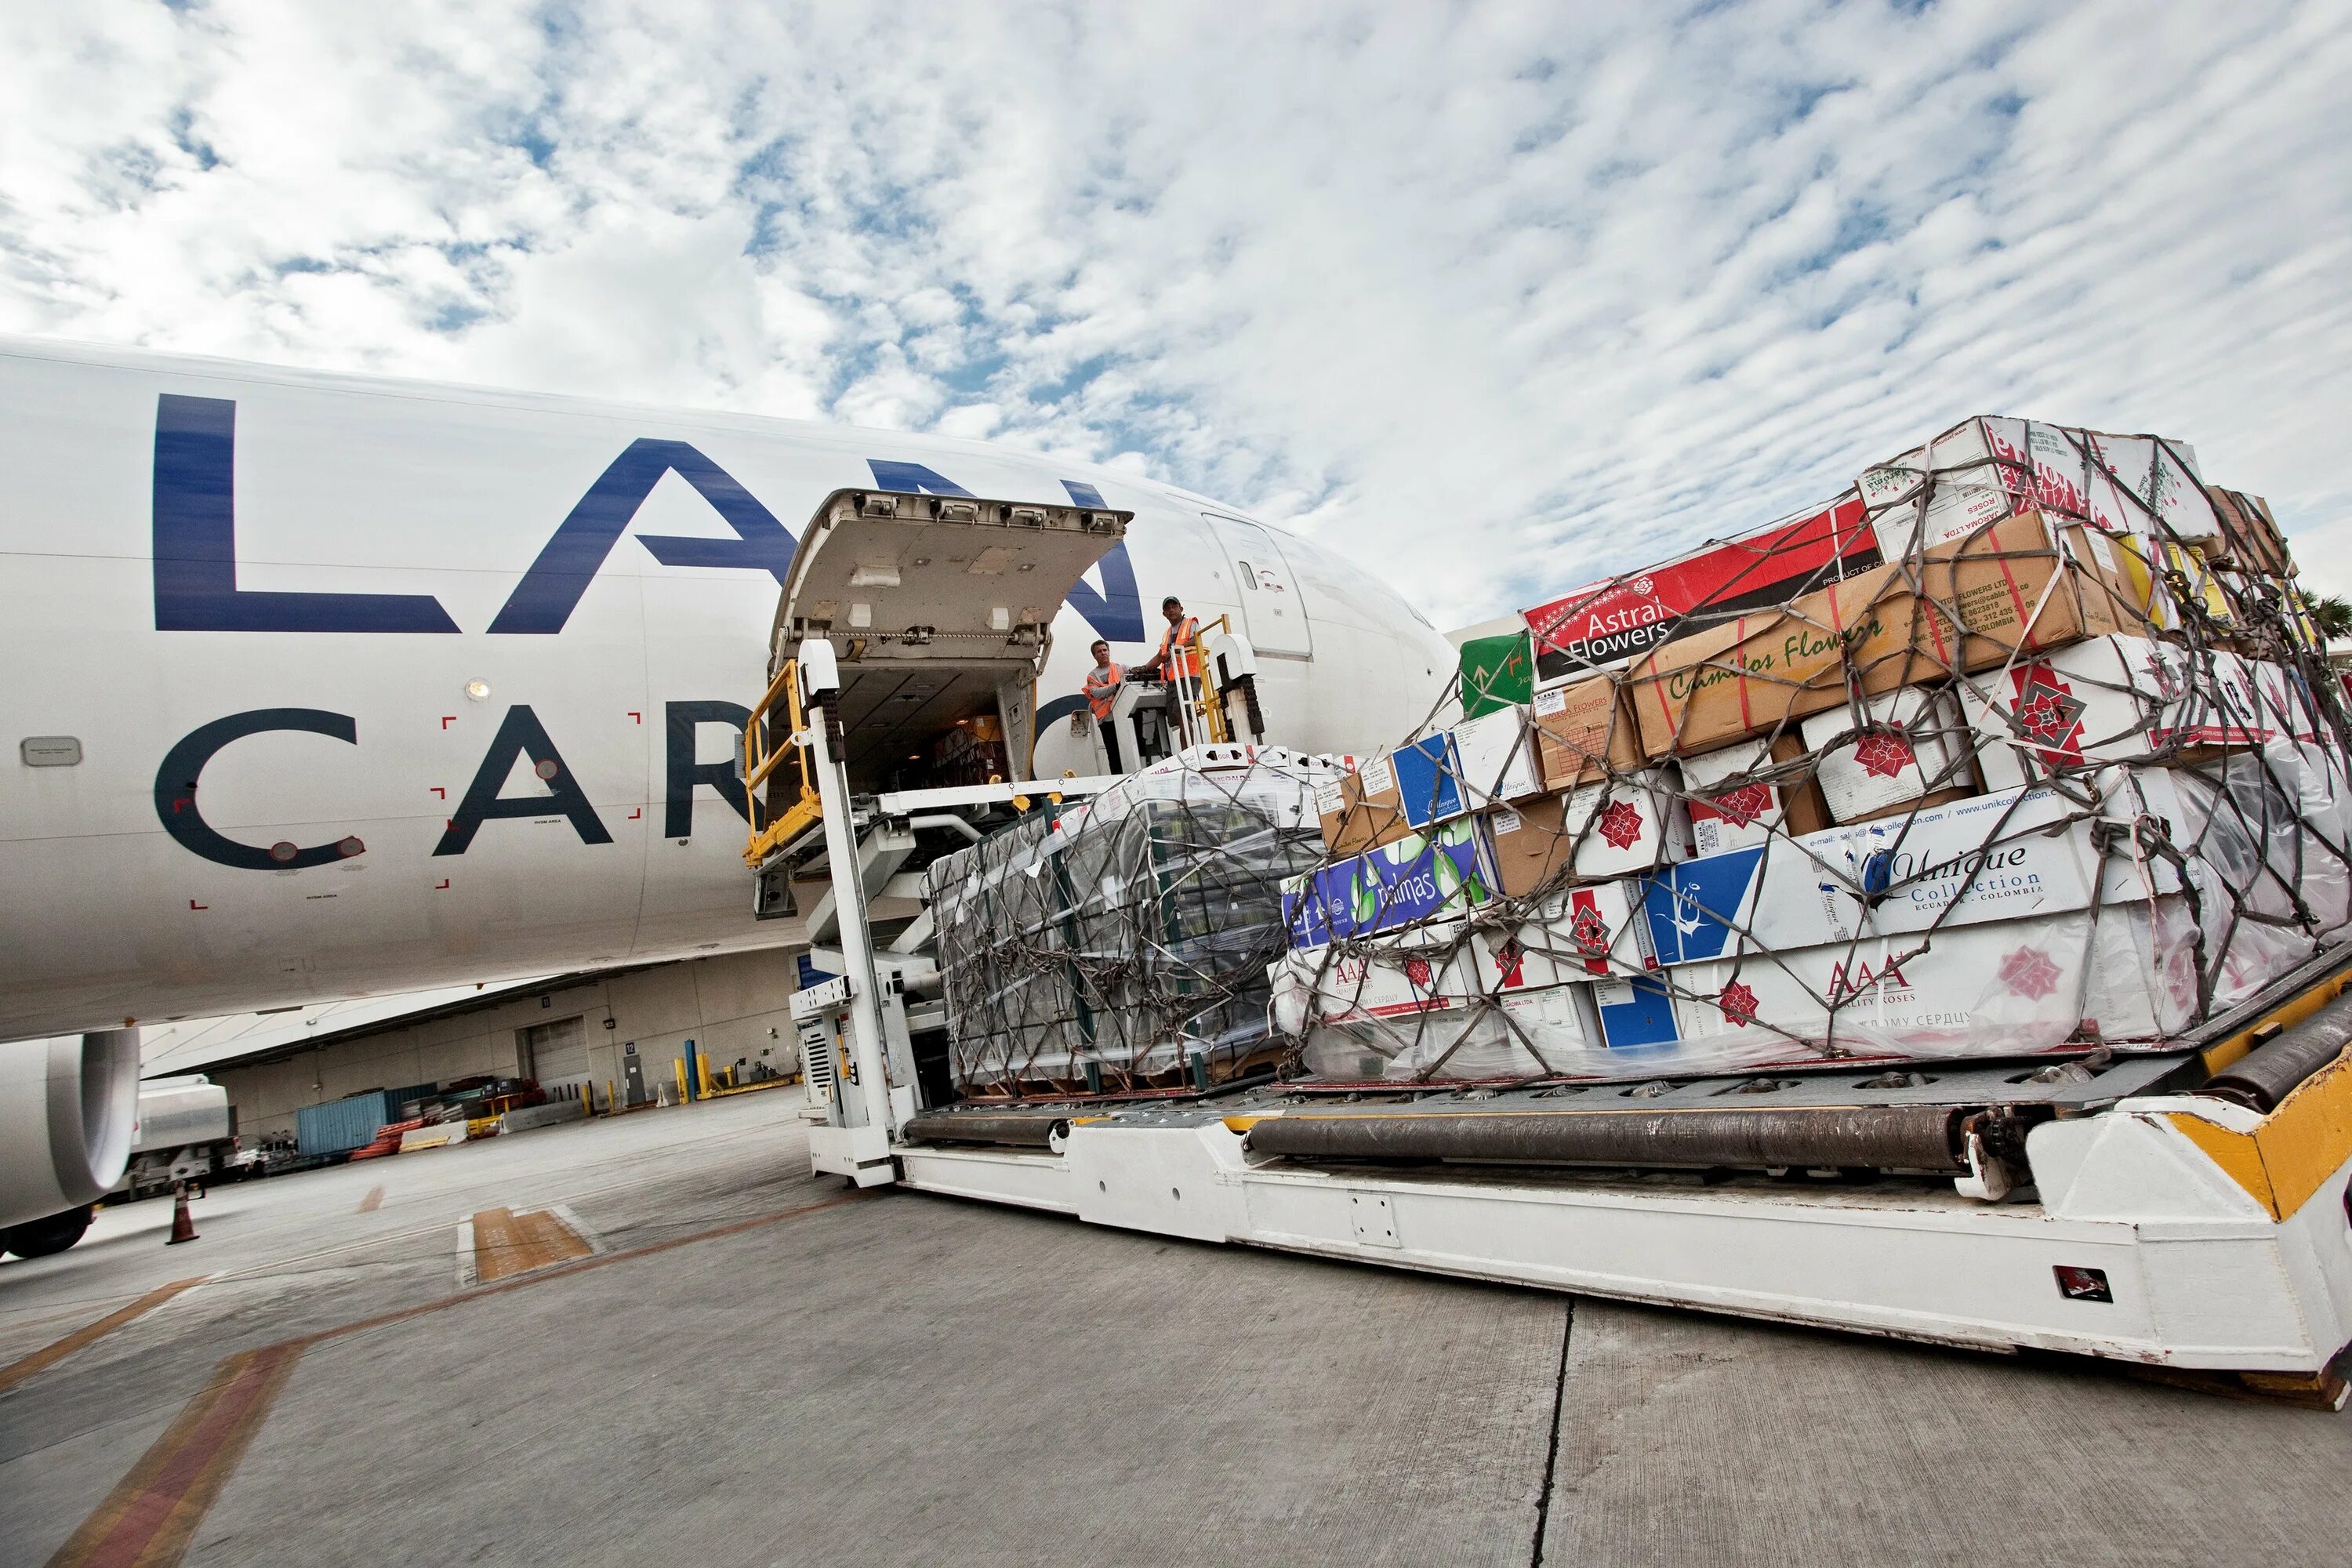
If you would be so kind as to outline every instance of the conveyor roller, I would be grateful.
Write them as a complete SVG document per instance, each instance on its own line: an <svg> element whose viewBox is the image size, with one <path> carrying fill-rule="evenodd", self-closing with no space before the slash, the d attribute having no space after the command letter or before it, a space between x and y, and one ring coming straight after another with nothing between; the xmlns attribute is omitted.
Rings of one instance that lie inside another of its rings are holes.
<svg viewBox="0 0 2352 1568"><path fill-rule="evenodd" d="M1259 1121L1248 1132L1253 1153L1312 1158L1480 1161L1689 1168L1861 1167L1959 1171L1967 1169L1958 1130L1966 1112L1949 1105L1664 1110L1292 1113Z"/></svg>

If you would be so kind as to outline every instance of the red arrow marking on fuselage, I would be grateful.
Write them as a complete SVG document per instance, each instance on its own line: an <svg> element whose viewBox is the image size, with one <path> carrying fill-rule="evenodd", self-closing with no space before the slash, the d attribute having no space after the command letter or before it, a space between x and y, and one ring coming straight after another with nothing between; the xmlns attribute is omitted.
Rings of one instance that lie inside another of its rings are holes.
<svg viewBox="0 0 2352 1568"><path fill-rule="evenodd" d="M454 721L455 715L442 716L441 725L445 731L449 723Z"/></svg>
<svg viewBox="0 0 2352 1568"><path fill-rule="evenodd" d="M446 786L429 786L430 792L446 801Z"/></svg>
<svg viewBox="0 0 2352 1568"><path fill-rule="evenodd" d="M439 883L434 890L445 890L448 889L450 885L448 879L445 879Z"/></svg>
<svg viewBox="0 0 2352 1568"><path fill-rule="evenodd" d="M189 902L189 906L192 910L206 910L210 907L200 904L192 899Z"/></svg>
<svg viewBox="0 0 2352 1568"><path fill-rule="evenodd" d="M638 710L627 710L629 716L638 723L642 725L642 713Z"/></svg>

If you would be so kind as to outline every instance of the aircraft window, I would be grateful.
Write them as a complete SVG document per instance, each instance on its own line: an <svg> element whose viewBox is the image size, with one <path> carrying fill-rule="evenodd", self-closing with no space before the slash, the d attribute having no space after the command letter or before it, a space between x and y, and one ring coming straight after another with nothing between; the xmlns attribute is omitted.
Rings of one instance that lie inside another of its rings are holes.
<svg viewBox="0 0 2352 1568"><path fill-rule="evenodd" d="M1256 574L1251 563L1246 560L1236 559L1237 574L1244 587L1255 590L1257 586Z"/></svg>

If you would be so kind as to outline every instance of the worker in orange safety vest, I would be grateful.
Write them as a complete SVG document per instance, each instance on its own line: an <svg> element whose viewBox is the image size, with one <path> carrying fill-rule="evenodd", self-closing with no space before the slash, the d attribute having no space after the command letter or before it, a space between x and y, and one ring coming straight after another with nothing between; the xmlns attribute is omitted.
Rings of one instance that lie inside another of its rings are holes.
<svg viewBox="0 0 2352 1568"><path fill-rule="evenodd" d="M1097 722L1107 722L1110 717L1118 689L1126 678L1124 668L1110 659L1110 646L1107 640L1098 639L1090 646L1095 665L1084 679L1084 695Z"/></svg>
<svg viewBox="0 0 2352 1568"><path fill-rule="evenodd" d="M1090 646L1095 664L1085 679L1084 696L1102 738L1108 764L1114 773L1124 772L1116 732L1109 723L1119 688L1126 677L1125 669L1110 658L1110 644L1099 638Z"/></svg>
<svg viewBox="0 0 2352 1568"><path fill-rule="evenodd" d="M1197 678L1200 672L1193 646L1199 637L1199 621L1186 615L1181 599L1171 594L1163 600L1161 610L1169 625L1159 651L1148 664L1139 668L1136 674L1153 674L1163 679L1172 679L1180 676L1189 679Z"/></svg>

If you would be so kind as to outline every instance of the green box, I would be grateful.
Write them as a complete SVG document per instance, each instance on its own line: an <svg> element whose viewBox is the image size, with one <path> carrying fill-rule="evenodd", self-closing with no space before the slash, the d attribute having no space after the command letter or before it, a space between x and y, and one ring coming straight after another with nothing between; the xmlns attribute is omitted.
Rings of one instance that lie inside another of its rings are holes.
<svg viewBox="0 0 2352 1568"><path fill-rule="evenodd" d="M1459 666L1464 718L1474 719L1513 704L1527 704L1532 702L1535 665L1528 636L1524 630L1506 635L1469 639L1461 647Z"/></svg>

